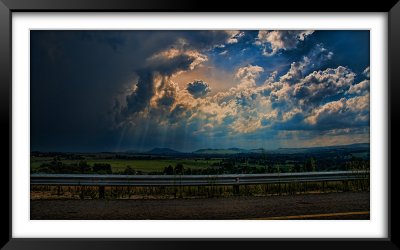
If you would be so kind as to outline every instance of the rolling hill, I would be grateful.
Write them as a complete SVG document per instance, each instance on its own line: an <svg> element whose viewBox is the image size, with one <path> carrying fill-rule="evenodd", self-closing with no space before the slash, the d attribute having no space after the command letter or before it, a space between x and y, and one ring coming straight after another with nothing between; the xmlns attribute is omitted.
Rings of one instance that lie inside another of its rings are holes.
<svg viewBox="0 0 400 250"><path fill-rule="evenodd" d="M152 150L145 152L146 154L157 155L179 155L184 153L168 148L153 148Z"/></svg>

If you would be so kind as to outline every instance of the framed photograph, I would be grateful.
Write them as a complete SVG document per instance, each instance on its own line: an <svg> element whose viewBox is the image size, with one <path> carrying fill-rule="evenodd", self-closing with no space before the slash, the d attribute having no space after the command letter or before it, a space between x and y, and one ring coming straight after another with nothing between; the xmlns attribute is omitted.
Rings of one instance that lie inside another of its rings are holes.
<svg viewBox="0 0 400 250"><path fill-rule="evenodd" d="M203 247L267 247L280 248L305 247L315 249L323 247L397 249L395 227L396 214L391 212L395 205L391 200L395 170L391 166L391 127L396 126L392 108L396 93L396 57L400 56L399 41L400 4L395 2L380 7L365 6L356 12L278 12L283 11L310 11L310 5L276 6L273 12L254 12L259 10L247 7L239 11L232 7L226 12L204 12L185 3L117 3L105 2L43 1L33 4L27 1L4 1L0 4L1 34L1 100L8 127L9 168L1 183L8 192L9 212L3 216L7 235L3 235L2 247L6 249L89 248L112 249L143 249Z"/></svg>

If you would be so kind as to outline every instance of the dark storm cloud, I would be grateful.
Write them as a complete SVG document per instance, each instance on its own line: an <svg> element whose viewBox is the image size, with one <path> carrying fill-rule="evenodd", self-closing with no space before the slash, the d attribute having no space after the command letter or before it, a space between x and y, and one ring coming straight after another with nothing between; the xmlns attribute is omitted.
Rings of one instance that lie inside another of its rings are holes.
<svg viewBox="0 0 400 250"><path fill-rule="evenodd" d="M134 112L141 109L148 104L149 98L153 92L153 83L154 73L150 70L142 69L147 59L157 52L167 48L177 40L177 33L172 33L137 31L133 32L109 31L31 31L31 111L32 147L38 149L67 150L96 150L100 148L113 150L121 133L120 129L113 130L115 120L112 115L113 107L123 109L124 112L115 117L119 122L126 119L123 115ZM136 93L126 92L121 92L135 80L139 76ZM115 106L117 96L122 94L124 97L118 101L119 105ZM129 103L127 107L124 102Z"/></svg>
<svg viewBox="0 0 400 250"><path fill-rule="evenodd" d="M140 68L135 71L138 77L135 91L126 95L126 106L120 111L116 110L118 121L123 122L136 113L145 109L156 92L163 92L162 97L156 101L161 106L170 106L174 103L176 90L169 81L169 77L174 74L181 71L187 71L192 69L199 64L207 60L207 57L192 49L209 49L214 45L224 43L229 39L230 34L224 31L213 31L211 32L170 32L173 34L164 34L167 36L176 36L176 40L168 47L164 48L156 49L140 63ZM210 90L208 86L200 91L202 87L198 83L191 88L193 96L200 97L207 94ZM160 83L155 87L157 79ZM156 78L161 78L161 81Z"/></svg>
<svg viewBox="0 0 400 250"><path fill-rule="evenodd" d="M210 91L211 93L211 89L209 85L209 84L201 80L195 80L195 81L188 83L186 88L191 95L196 98L200 98L206 96Z"/></svg>
<svg viewBox="0 0 400 250"><path fill-rule="evenodd" d="M145 68L137 71L138 79L135 90L130 94L126 96L126 105L119 114L117 109L116 111L120 121L129 120L129 117L144 109L149 106L151 100L157 93L157 103L161 106L171 106L175 100L176 86L169 79L171 75L180 71L186 71L192 68L194 64L198 63L206 59L197 53L174 50L170 51L168 50L158 54L154 55L147 59Z"/></svg>
<svg viewBox="0 0 400 250"><path fill-rule="evenodd" d="M138 76L138 81L136 85L136 90L131 94L126 97L126 106L123 108L122 113L123 115L127 115L141 111L148 106L151 98L154 94L154 86L153 81L154 77L152 71L141 71L137 72Z"/></svg>
<svg viewBox="0 0 400 250"><path fill-rule="evenodd" d="M166 89L163 91L163 95L157 100L158 107L159 106L169 107L172 106L175 101L176 96L176 92L175 89L171 88L169 89L170 90Z"/></svg>
<svg viewBox="0 0 400 250"><path fill-rule="evenodd" d="M181 104L179 104L174 107L174 108L168 115L168 121L172 124L176 124L184 120L188 117L190 117L192 113L191 110L188 110L187 107Z"/></svg>

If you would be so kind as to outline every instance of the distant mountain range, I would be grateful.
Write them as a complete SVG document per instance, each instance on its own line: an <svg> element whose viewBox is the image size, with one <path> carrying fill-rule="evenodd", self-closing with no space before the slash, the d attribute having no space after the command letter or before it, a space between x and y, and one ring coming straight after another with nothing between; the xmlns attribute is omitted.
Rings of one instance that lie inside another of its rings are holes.
<svg viewBox="0 0 400 250"><path fill-rule="evenodd" d="M200 149L196 151L192 152L195 154L230 154L249 153L262 153L269 152L272 150L269 150L269 151L262 148L254 149L248 149L236 148L218 149L213 149L207 148L209 149Z"/></svg>
<svg viewBox="0 0 400 250"><path fill-rule="evenodd" d="M243 149L239 148L235 148L219 149L214 149L209 148L205 149L200 149L196 151L192 152L195 154L234 154L243 153L247 153L250 151Z"/></svg>
<svg viewBox="0 0 400 250"><path fill-rule="evenodd" d="M153 148L152 150L145 152L146 154L159 155L171 155L184 154L184 153L168 148Z"/></svg>
<svg viewBox="0 0 400 250"><path fill-rule="evenodd" d="M275 150L267 151L270 152L284 154L308 153L324 152L329 151L337 151L346 150L348 151L369 150L371 144L367 143L357 143L359 144L339 145L331 146L317 147L297 148L280 148Z"/></svg>
<svg viewBox="0 0 400 250"><path fill-rule="evenodd" d="M143 154L158 155L181 155L188 154L211 155L221 155L244 154L259 153L289 154L312 153L324 152L339 151L367 151L370 147L370 143L359 143L357 144L344 145L332 146L318 147L296 148L280 148L272 150L267 150L262 148L252 149L233 148L219 149L205 148L207 149L200 149L190 153L186 153L175 150L168 148L154 148L149 151L143 153Z"/></svg>

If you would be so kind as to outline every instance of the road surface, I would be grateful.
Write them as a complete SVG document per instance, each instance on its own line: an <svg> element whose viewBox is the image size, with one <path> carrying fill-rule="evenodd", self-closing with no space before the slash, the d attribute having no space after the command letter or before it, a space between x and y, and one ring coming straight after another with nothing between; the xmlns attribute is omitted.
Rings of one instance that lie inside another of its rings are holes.
<svg viewBox="0 0 400 250"><path fill-rule="evenodd" d="M249 197L241 196L237 197L217 198L177 199L107 200L31 200L31 220L63 220L67 219L90 220L133 220L154 219L161 220L166 219L170 220L191 219L225 220L242 219L276 219L280 220L293 219L311 219L315 220L328 219L369 219L369 213L370 205L369 192L346 192L342 193L311 194L287 196Z"/></svg>

